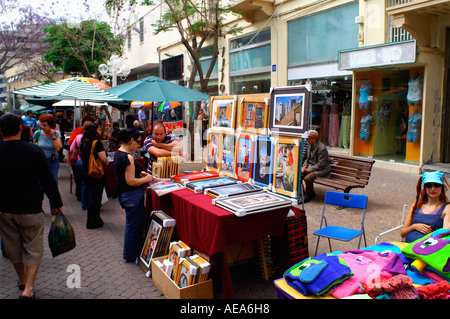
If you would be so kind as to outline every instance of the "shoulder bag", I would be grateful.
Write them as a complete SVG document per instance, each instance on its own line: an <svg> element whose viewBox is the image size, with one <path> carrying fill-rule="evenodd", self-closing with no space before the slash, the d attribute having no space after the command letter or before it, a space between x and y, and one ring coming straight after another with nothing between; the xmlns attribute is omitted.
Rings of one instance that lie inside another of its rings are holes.
<svg viewBox="0 0 450 319"><path fill-rule="evenodd" d="M92 146L89 159L88 172L89 176L93 178L100 179L104 174L104 170L103 165L99 158L95 159L94 153L94 149L96 144L98 141L94 140L92 144Z"/></svg>

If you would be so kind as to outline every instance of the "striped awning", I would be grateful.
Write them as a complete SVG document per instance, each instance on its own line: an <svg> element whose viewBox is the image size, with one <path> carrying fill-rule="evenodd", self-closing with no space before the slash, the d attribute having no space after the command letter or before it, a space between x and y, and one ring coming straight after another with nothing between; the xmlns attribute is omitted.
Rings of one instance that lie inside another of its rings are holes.
<svg viewBox="0 0 450 319"><path fill-rule="evenodd" d="M18 94L26 96L38 97L50 99L64 100L65 99L74 99L83 101L106 102L122 102L123 100L115 95L100 89L78 78L74 78L66 80L25 89L13 91L14 94Z"/></svg>

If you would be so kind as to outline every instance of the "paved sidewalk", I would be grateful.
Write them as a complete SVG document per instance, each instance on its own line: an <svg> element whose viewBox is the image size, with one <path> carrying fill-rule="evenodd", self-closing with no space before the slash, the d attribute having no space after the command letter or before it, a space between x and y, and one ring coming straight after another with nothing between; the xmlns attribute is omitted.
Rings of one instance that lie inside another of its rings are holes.
<svg viewBox="0 0 450 319"><path fill-rule="evenodd" d="M122 258L123 240L123 232L125 220L124 210L119 206L117 198L111 198L103 207L101 213L105 226L96 230L85 229L86 211L81 210L81 204L76 199L74 194L69 192L70 165L62 162L59 173L59 187L64 203L63 211L73 225L76 235L77 247L71 252L52 258L47 242L47 236L51 218L48 206L48 200L44 198L44 205L46 222L44 258L36 280L36 296L40 299L165 299L161 292L136 264L124 262ZM366 220L366 229L368 245L372 245L377 234L387 229L397 226L400 220L403 204L411 204L415 197L415 187L418 175L392 171L374 167L369 185L364 189L351 191L354 193L360 193L369 195L369 202ZM237 299L276 299L276 293L272 280L264 281L261 277L258 263L248 263L230 268ZM305 204L308 221L309 247L310 255L314 253L317 238L311 233L319 227L324 193L329 189L317 186L316 190L317 196L313 202ZM11 264L8 259L0 257L0 299L16 299L20 293L17 287L17 277ZM80 271L81 288L69 288L74 272L74 267ZM333 245L334 250L356 249L356 241ZM355 217L345 217L346 210L335 211L338 219L345 220L350 224L355 224ZM382 238L383 241L400 239L398 231ZM321 241L319 253L326 252L328 248L326 241ZM215 297L221 299L221 287L214 285ZM192 164L189 168L197 169L202 167L202 164Z"/></svg>

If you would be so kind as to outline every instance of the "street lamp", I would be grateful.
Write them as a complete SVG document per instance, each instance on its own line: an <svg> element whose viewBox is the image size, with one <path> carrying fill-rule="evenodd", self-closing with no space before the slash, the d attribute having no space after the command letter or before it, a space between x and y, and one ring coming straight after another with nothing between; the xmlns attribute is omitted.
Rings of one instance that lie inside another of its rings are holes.
<svg viewBox="0 0 450 319"><path fill-rule="evenodd" d="M109 59L108 64L102 64L99 66L99 70L103 77L104 76L112 76L112 85L113 87L117 85L117 76L121 76L123 79L125 78L130 74L131 70L129 66L125 64L124 63L122 58L118 56L114 55Z"/></svg>

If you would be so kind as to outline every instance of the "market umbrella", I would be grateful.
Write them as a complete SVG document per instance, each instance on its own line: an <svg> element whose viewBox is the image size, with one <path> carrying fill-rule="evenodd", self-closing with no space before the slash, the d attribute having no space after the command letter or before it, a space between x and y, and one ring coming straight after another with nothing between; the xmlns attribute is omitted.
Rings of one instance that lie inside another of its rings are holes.
<svg viewBox="0 0 450 319"><path fill-rule="evenodd" d="M202 101L208 99L209 95L185 87L157 77L152 76L119 85L106 90L104 90L128 101L145 101L154 102L177 101L185 102L192 101Z"/></svg>
<svg viewBox="0 0 450 319"><path fill-rule="evenodd" d="M162 112L171 110L181 105L181 103L179 102L162 102L158 108L158 110Z"/></svg>
<svg viewBox="0 0 450 319"><path fill-rule="evenodd" d="M152 107L153 105L153 103L151 102L137 101L133 101L132 103L131 101L130 107L139 108L143 106L146 107Z"/></svg>
<svg viewBox="0 0 450 319"><path fill-rule="evenodd" d="M72 99L85 101L108 102L123 102L123 100L113 94L100 89L78 78L72 78L53 83L29 88L15 91L12 92L15 94L52 99L62 100L67 99Z"/></svg>
<svg viewBox="0 0 450 319"><path fill-rule="evenodd" d="M201 101L208 99L209 95L202 93L154 76L151 76L146 78L136 80L119 85L106 90L107 91L127 101L144 101L155 102L178 101L182 102ZM152 128L153 126L153 107L152 109Z"/></svg>
<svg viewBox="0 0 450 319"><path fill-rule="evenodd" d="M110 86L98 79L90 77L77 77L77 78L90 84L102 90L108 89L112 87ZM69 79L64 79L60 81L71 80Z"/></svg>
<svg viewBox="0 0 450 319"><path fill-rule="evenodd" d="M123 102L123 100L115 95L100 89L77 77L63 80L57 82L15 91L13 91L14 94L18 94L26 96L36 97L61 100L69 99L74 100L74 104L75 106L77 101L106 102Z"/></svg>

